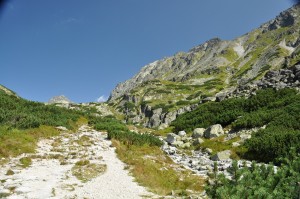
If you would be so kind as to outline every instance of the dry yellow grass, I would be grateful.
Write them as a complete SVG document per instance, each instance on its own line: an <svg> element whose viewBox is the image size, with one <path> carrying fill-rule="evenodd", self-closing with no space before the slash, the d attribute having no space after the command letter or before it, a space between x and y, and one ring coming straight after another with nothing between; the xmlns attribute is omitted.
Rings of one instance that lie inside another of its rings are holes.
<svg viewBox="0 0 300 199"><path fill-rule="evenodd" d="M190 171L183 169L177 165L168 157L157 147L141 146L126 146L115 140L113 140L113 144L117 149L117 153L119 158L127 164L129 165L130 171L140 185L147 187L152 191L157 194L162 195L169 195L173 192L180 196L189 195L190 192L195 193L199 193L203 191L205 180L200 177L195 175Z"/></svg>

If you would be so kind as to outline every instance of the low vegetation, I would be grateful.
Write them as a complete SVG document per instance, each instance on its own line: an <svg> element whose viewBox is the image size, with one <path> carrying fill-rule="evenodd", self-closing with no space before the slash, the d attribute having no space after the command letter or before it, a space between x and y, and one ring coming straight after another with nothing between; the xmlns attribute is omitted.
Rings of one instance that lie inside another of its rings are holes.
<svg viewBox="0 0 300 199"><path fill-rule="evenodd" d="M141 134L130 131L127 126L116 119L112 117L105 117L103 118L94 118L90 120L90 124L94 126L95 129L100 130L106 130L108 133L108 138L111 139L115 139L127 145L136 145L140 146L144 145L153 146L161 146L162 142L156 137L152 135L147 133Z"/></svg>

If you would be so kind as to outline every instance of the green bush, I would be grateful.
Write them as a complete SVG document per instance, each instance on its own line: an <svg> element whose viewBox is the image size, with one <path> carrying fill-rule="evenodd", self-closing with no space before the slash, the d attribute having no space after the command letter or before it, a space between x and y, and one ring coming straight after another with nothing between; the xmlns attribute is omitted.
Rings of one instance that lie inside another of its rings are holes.
<svg viewBox="0 0 300 199"><path fill-rule="evenodd" d="M298 198L300 194L299 184L300 180L300 176L299 172L300 168L300 157L296 155L294 148L289 154L289 159L285 159L284 163L279 167L277 168L277 172L274 172L273 165L268 166L264 165L259 166L253 162L250 168L237 169L237 162L233 163L233 167L229 171L233 176L232 180L227 178L222 174L217 176L215 171L215 175L212 175L213 185L207 186L206 191L209 197L214 198L222 199L233 198L240 198L238 199L248 198Z"/></svg>
<svg viewBox="0 0 300 199"><path fill-rule="evenodd" d="M95 117L89 119L89 124L93 125L95 129L100 130L104 130L108 132L108 138L111 139L115 139L127 145L136 145L140 146L144 145L155 146L161 146L162 142L156 137L152 135L148 134L140 134L129 131L129 130L126 125L113 117L110 116L101 118L99 117L95 118Z"/></svg>
<svg viewBox="0 0 300 199"><path fill-rule="evenodd" d="M120 131L115 130L113 131L109 131L108 134L108 138L111 139L115 139L127 145L134 145L141 146L145 145L152 146L160 146L162 145L162 141L158 140L160 139L150 134L139 134L134 132L128 131L130 130Z"/></svg>

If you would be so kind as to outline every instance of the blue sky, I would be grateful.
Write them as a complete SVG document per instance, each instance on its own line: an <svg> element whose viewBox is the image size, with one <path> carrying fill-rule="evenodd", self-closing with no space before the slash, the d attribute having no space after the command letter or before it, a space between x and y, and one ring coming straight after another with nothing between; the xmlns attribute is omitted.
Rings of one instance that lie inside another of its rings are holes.
<svg viewBox="0 0 300 199"><path fill-rule="evenodd" d="M286 0L254 0L250 1L230 0L102 0L10 0L0 12L0 84L5 86L17 92L20 96L31 100L45 102L54 96L63 94L75 102L87 102L96 101L100 96L108 97L111 91L117 84L130 78L136 74L142 66L161 58L172 55L180 51L185 51L214 37L219 37L226 40L232 39L250 31L278 15L282 11L292 6L292 1Z"/></svg>

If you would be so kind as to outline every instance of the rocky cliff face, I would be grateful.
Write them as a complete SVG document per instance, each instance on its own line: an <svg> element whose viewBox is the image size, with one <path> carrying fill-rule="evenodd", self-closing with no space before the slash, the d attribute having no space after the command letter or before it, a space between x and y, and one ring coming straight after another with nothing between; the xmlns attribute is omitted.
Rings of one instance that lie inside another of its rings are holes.
<svg viewBox="0 0 300 199"><path fill-rule="evenodd" d="M226 41L216 38L210 40L200 45L193 48L188 52L180 52L171 57L156 61L142 68L140 72L131 79L119 84L112 92L109 101L110 105L114 107L121 112L125 113L127 120L136 123L141 123L149 127L166 126L180 114L196 107L199 103L212 100L216 100L216 94L233 92L239 87L243 85L248 85L263 78L268 71L273 70L277 70L295 65L300 59L300 15L300 5L298 4L283 12L276 18L264 24L260 27L242 36L231 41Z"/></svg>

